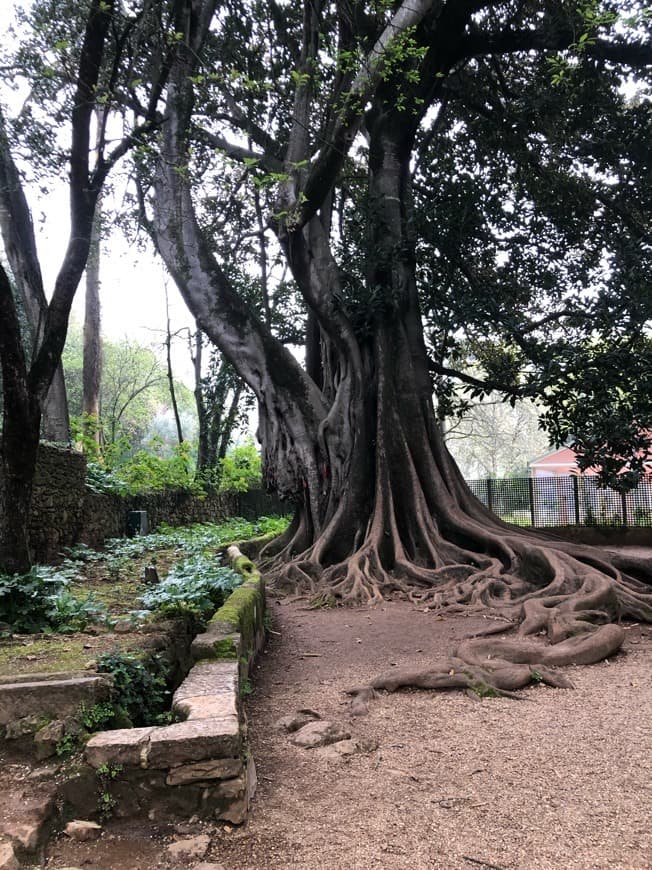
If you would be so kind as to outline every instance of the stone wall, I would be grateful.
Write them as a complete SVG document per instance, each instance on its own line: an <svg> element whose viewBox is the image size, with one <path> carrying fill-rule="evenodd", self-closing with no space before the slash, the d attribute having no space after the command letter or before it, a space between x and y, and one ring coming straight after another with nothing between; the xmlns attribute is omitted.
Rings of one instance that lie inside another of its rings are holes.
<svg viewBox="0 0 652 870"><path fill-rule="evenodd" d="M147 511L150 530L164 522L172 526L196 522L219 522L230 516L250 516L286 512L279 502L262 493L218 493L199 498L184 492L168 492L135 497L90 492L85 485L85 457L77 451L45 445L40 445L33 494L30 534L34 562L43 563L55 563L60 560L65 548L82 542L97 549L108 538L123 536L126 532L127 512L134 510Z"/></svg>
<svg viewBox="0 0 652 870"><path fill-rule="evenodd" d="M147 511L150 531L163 523L173 526L198 522L219 522L230 516L238 515L238 495L233 493L219 493L200 498L184 492L171 492L125 497L87 491L84 500L83 520L78 535L78 541L96 548L107 538L123 536L126 532L126 520L128 511Z"/></svg>
<svg viewBox="0 0 652 870"><path fill-rule="evenodd" d="M117 808L123 815L152 814L196 816L239 824L245 821L256 786L255 764L246 744L247 731L242 696L256 654L263 648L265 640L265 585L255 565L234 546L228 549L229 563L246 578L213 616L205 633L195 638L190 651L195 663L173 696L172 709L182 720L170 725L114 730L94 734L85 746L85 761L95 770L108 765L120 771L109 787ZM67 790L73 801L75 789Z"/></svg>
<svg viewBox="0 0 652 870"><path fill-rule="evenodd" d="M85 483L86 465L84 455L78 452L40 444L34 484L30 525L30 539L35 560L41 562L55 560L62 549L77 542L83 519L86 488Z"/></svg>

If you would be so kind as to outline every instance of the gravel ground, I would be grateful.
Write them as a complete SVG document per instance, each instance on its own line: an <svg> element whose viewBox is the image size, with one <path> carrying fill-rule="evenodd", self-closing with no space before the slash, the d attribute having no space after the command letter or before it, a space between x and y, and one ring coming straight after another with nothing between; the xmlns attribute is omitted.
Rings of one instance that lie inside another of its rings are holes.
<svg viewBox="0 0 652 870"><path fill-rule="evenodd" d="M136 819L115 820L96 843L74 843L59 837L48 850L47 868L101 868L105 870L147 870L177 867L167 850L173 840L207 833L211 842L203 859L185 861L186 866L214 870L276 870L283 868L370 870L377 868L567 870L590 868L652 869L652 626L628 626L624 649L613 659L593 666L568 668L575 690L533 687L520 692L522 700L495 699L473 700L461 693L410 691L378 695L366 717L351 718L346 690L394 667L423 666L433 657L445 653L464 636L487 627L486 618L458 616L442 619L402 601L375 608L309 610L303 602L270 600L273 633L253 677L254 692L247 701L250 743L260 782L249 820L243 827L200 822L167 827ZM343 758L333 748L301 750L275 725L280 717L310 707L324 718L342 722L365 750Z"/></svg>

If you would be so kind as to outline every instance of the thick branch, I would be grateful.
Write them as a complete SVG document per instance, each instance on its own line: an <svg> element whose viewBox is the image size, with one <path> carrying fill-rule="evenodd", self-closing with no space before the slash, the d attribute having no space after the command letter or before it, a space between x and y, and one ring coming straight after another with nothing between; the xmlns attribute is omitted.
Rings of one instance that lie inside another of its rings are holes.
<svg viewBox="0 0 652 870"><path fill-rule="evenodd" d="M466 37L462 46L463 55L468 58L491 54L506 54L531 51L561 51L570 48L576 44L577 32L570 28L548 30L510 29L497 34L484 35L477 32ZM648 42L629 43L616 40L591 39L583 46L582 51L591 57L637 68L648 67L652 62L652 43Z"/></svg>

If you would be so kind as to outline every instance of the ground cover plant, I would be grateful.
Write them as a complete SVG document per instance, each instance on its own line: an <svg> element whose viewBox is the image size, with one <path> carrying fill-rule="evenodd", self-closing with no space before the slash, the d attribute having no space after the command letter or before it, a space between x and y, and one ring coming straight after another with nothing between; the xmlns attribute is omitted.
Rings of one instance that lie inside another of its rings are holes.
<svg viewBox="0 0 652 870"><path fill-rule="evenodd" d="M62 566L38 566L26 575L0 575L0 673L79 668L113 650L124 652L139 648L138 623L185 614L199 621L212 611L240 580L239 576L220 564L218 555L229 543L279 533L287 527L287 518L261 517L252 521L233 517L221 523L206 523L183 527L162 526L155 532L143 537L111 539L101 552L82 545L69 549ZM161 581L155 585L144 583L145 566L155 565ZM112 632L117 623L121 629L120 635ZM124 629L133 626L133 633Z"/></svg>

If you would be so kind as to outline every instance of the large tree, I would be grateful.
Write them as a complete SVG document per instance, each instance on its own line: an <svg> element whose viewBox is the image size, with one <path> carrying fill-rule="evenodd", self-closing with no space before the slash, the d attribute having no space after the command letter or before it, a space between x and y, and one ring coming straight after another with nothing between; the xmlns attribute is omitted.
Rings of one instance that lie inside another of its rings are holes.
<svg viewBox="0 0 652 870"><path fill-rule="evenodd" d="M586 246L584 213L606 200L590 239L621 279L629 266L630 288L643 281L625 240L648 226L638 207L638 166L630 204L616 190L610 168L619 155L604 157L602 177L590 161L591 150L566 153L566 191L551 184L556 145L577 140L554 121L551 107L532 115L526 141L509 113L533 77L543 95L554 92L555 118L578 108L577 90L565 80L597 79L611 98L605 112L636 115L619 88L627 74L652 62L647 17L633 4L629 21L619 20L613 3L546 3L410 0L386 3L308 2L298 5L178 0L175 37L182 47L170 71L160 152L140 167L151 178L150 222L158 249L199 323L258 398L265 482L298 508L289 532L270 549L278 581L343 602L377 601L398 592L437 608L494 608L518 621L524 636L546 630L554 652L521 644L513 654L500 646L500 656L526 662L487 679L506 689L537 674L552 679L544 662L590 661L608 654L622 643L623 630L611 623L622 615L650 619L652 601L642 564L609 561L593 551L540 538L501 523L472 496L444 445L432 406L432 367L424 325L436 319L436 293L421 293L420 248L433 246L415 211L415 177L430 190L418 200L435 224L451 217L451 202L440 204L436 182L465 209L466 187L487 181L484 197L500 197L493 185L497 173L476 162L471 172L441 158L436 179L419 165L442 130L439 146L476 138L467 116L477 102L478 130L483 111L501 112L501 121L476 151L498 162L508 149L512 162L505 163L502 224L486 225L487 253L468 227L469 245L436 250L468 276L456 292L478 284L487 324L514 308L526 291L519 279L541 276L541 300L554 281L559 246L576 253ZM305 369L235 287L209 228L216 201L229 199L233 164L240 165L239 198L265 190L272 227L308 313ZM510 214L537 193L545 215L555 211L551 197L563 192L564 221L515 220L512 236L505 229ZM496 298L488 279L497 238L519 253ZM486 649L443 664L443 684L468 684ZM557 270L566 296L590 293L595 271L581 277L563 260ZM539 185L526 185L510 168L528 166ZM491 103L485 92L493 76L502 87ZM608 226L619 225L609 249ZM519 268L529 256L538 267Z"/></svg>

